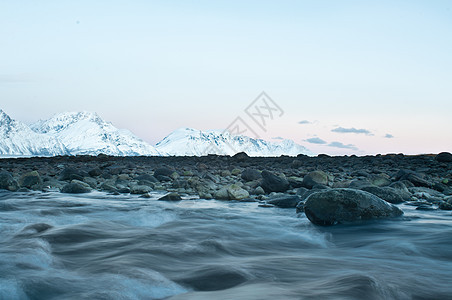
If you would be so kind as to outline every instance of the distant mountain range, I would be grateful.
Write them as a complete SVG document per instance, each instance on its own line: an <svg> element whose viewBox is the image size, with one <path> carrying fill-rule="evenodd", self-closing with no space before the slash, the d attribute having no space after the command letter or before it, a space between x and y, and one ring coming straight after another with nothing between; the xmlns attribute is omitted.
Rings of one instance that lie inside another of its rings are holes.
<svg viewBox="0 0 452 300"><path fill-rule="evenodd" d="M210 154L232 155L238 152L245 152L251 156L271 156L307 154L312 155L310 151L290 140L284 140L278 143L270 142L260 139L254 139L246 136L232 135L227 132L213 131L202 131L189 128L183 128L176 130L154 146L150 145L127 130L114 127L110 122L106 122L95 113L91 112L70 112L58 114L47 120L41 120L29 126L21 122L12 119L0 109L0 157L14 157L72 155L97 155L101 153L114 156L198 156Z"/></svg>
<svg viewBox="0 0 452 300"><path fill-rule="evenodd" d="M228 132L224 132L212 130L206 131L202 131L190 128L180 128L172 133L156 144L156 148L162 153L178 156L200 156L210 154L233 155L239 152L245 152L250 156L275 156L286 155L295 156L299 154L313 154L303 146L297 144L291 140L283 140L278 143L270 142L260 139L254 139L247 136L237 135L232 135Z"/></svg>

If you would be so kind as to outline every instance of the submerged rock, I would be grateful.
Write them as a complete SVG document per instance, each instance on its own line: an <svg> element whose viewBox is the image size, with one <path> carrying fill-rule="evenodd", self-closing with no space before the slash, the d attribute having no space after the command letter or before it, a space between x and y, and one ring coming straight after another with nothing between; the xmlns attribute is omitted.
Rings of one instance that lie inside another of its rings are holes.
<svg viewBox="0 0 452 300"><path fill-rule="evenodd" d="M399 208L386 202L373 194L363 191L352 189L331 189L312 194L307 199L304 208L305 213L308 219L314 224L326 226L341 223L348 223L363 220L382 218L388 218L400 216L404 213Z"/></svg>
<svg viewBox="0 0 452 300"><path fill-rule="evenodd" d="M285 196L281 196L268 200L267 203L282 208L295 208L300 201L301 199L299 196L295 195L283 195Z"/></svg>

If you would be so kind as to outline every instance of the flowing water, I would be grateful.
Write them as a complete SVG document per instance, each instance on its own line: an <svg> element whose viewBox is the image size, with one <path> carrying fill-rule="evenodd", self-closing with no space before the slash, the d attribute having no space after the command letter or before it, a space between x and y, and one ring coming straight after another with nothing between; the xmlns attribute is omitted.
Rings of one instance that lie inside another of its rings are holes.
<svg viewBox="0 0 452 300"><path fill-rule="evenodd" d="M411 206L401 205L406 215L398 220L389 220L360 224L329 227L318 227L311 224L304 215L297 216L294 209L262 208L256 203L225 202L212 200L186 200L178 202L168 202L146 199L130 196L111 196L101 193L73 196L56 193L20 193L0 192L0 299L443 299L452 298L452 214L445 211L416 211Z"/></svg>

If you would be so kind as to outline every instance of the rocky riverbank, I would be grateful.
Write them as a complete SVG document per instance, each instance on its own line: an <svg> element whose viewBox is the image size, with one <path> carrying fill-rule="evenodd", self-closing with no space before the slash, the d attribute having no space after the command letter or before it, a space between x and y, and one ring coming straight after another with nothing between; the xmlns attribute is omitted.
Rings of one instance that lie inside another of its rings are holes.
<svg viewBox="0 0 452 300"><path fill-rule="evenodd" d="M150 157L70 156L46 158L30 158L0 159L0 188L15 192L44 191L59 191L63 193L87 193L96 190L116 195L128 193L137 194L145 198L153 191L167 192L160 200L174 201L190 198L215 199L229 201L259 201L261 206L289 208L302 212L315 224L328 225L366 219L401 216L402 212L396 205L402 203L415 206L420 210L452 210L452 154L443 152L437 155L406 156L401 154L358 157L354 156L332 157L326 155L270 158L249 157L242 152L233 156L177 157Z"/></svg>

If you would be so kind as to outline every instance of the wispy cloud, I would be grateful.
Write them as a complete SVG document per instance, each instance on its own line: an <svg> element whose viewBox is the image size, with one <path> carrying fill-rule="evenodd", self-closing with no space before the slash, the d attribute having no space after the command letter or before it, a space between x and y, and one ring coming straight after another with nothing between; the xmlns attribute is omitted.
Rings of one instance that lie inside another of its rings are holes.
<svg viewBox="0 0 452 300"><path fill-rule="evenodd" d="M307 124L311 124L313 123L307 120L302 120L297 123L299 124L303 124L301 125Z"/></svg>
<svg viewBox="0 0 452 300"><path fill-rule="evenodd" d="M277 140L281 140L285 139L279 136L275 137L272 137L272 139Z"/></svg>
<svg viewBox="0 0 452 300"><path fill-rule="evenodd" d="M309 143L316 144L326 144L327 142L317 137L313 137L313 138L306 139L305 141Z"/></svg>
<svg viewBox="0 0 452 300"><path fill-rule="evenodd" d="M366 129L362 129L350 128L337 127L337 128L331 130L332 132L341 133L351 133L358 134L373 135L370 131Z"/></svg>
<svg viewBox="0 0 452 300"><path fill-rule="evenodd" d="M391 134L387 134L383 137L388 138L393 138L395 137Z"/></svg>
<svg viewBox="0 0 452 300"><path fill-rule="evenodd" d="M348 144L346 145L340 142L334 141L327 145L331 147L346 149L357 150L359 149L354 145L350 144Z"/></svg>

